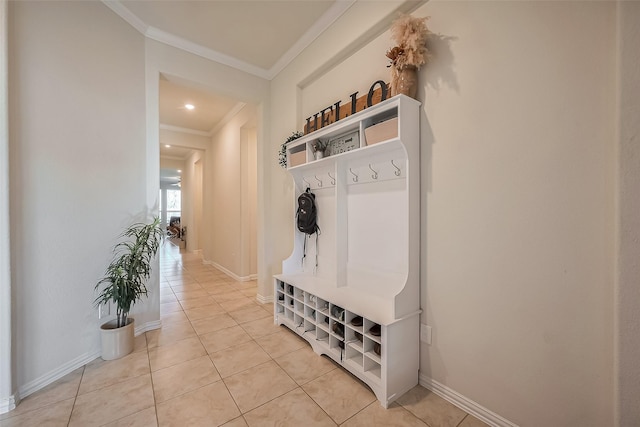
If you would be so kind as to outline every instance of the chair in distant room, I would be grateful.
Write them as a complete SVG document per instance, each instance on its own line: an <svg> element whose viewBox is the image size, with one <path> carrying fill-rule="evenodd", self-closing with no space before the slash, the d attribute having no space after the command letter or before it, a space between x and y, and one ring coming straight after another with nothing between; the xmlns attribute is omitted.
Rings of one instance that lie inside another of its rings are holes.
<svg viewBox="0 0 640 427"><path fill-rule="evenodd" d="M170 219L169 224L167 228L167 235L171 238L180 238L181 236L181 228L180 217L174 216L173 215Z"/></svg>

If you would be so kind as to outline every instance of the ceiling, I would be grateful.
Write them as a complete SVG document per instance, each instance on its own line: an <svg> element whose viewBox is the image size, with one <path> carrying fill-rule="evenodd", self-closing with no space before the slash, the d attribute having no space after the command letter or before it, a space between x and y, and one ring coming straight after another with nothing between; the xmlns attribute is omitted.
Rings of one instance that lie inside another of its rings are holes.
<svg viewBox="0 0 640 427"><path fill-rule="evenodd" d="M124 0L103 0L104 4L147 37L258 76L270 80L352 6L356 0L172 0L156 1Z"/></svg>
<svg viewBox="0 0 640 427"><path fill-rule="evenodd" d="M103 0L103 3L148 38L173 46L251 74L270 80L346 11L357 0L207 0L203 1L177 0L153 1ZM164 74L160 80L160 97L159 116L161 128L209 136L245 105L237 100L219 95L188 81ZM193 152L189 147L175 147L167 148L161 145L160 156L185 159ZM160 171L168 176L176 176L176 171ZM185 107L186 102L196 107L189 111Z"/></svg>

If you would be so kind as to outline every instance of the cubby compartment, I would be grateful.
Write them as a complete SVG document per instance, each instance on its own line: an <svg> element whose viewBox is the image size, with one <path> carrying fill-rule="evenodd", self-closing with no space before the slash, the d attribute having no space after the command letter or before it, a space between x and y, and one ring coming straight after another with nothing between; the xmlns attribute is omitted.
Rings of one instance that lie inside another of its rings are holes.
<svg viewBox="0 0 640 427"><path fill-rule="evenodd" d="M325 348L328 348L329 344L329 335L328 330L326 330L321 327L317 327L316 330L316 341ZM316 325L319 326L321 325Z"/></svg>
<svg viewBox="0 0 640 427"><path fill-rule="evenodd" d="M311 333L311 335L315 336L316 332L316 328L315 323L305 319L304 322L304 332L307 333Z"/></svg>
<svg viewBox="0 0 640 427"><path fill-rule="evenodd" d="M305 313L304 312L304 307L305 307L303 302L295 299L293 300L294 304L294 310L296 314L302 317L304 317Z"/></svg>
<svg viewBox="0 0 640 427"><path fill-rule="evenodd" d="M315 308L316 308L317 301L317 297L315 295L308 293L306 293L305 296L305 304L306 304Z"/></svg>
<svg viewBox="0 0 640 427"><path fill-rule="evenodd" d="M363 353L356 348L347 344L345 352L345 360L354 365L358 369L363 370Z"/></svg>
<svg viewBox="0 0 640 427"><path fill-rule="evenodd" d="M330 321L330 333L335 336L342 340L344 340L345 333L344 330L344 324L331 318Z"/></svg>
<svg viewBox="0 0 640 427"><path fill-rule="evenodd" d="M334 304L330 304L330 312L331 318L341 322L344 322L345 315L345 311L344 308Z"/></svg>
<svg viewBox="0 0 640 427"><path fill-rule="evenodd" d="M330 305L329 302L320 298L317 298L317 310L321 313L327 316L329 316L329 309Z"/></svg>
<svg viewBox="0 0 640 427"><path fill-rule="evenodd" d="M285 317L289 322L293 322L294 318L294 314L292 310L285 307L284 311Z"/></svg>
<svg viewBox="0 0 640 427"><path fill-rule="evenodd" d="M391 109L383 111L378 114L373 115L362 121L362 125L364 137L363 146L367 145L371 145L398 137L399 133L398 124L398 112L397 108L391 108Z"/></svg>
<svg viewBox="0 0 640 427"><path fill-rule="evenodd" d="M309 342L316 353L326 355L369 386L384 408L418 383L420 296L420 129L419 102L403 95L398 95L288 143L286 147L289 159L288 170L294 181L294 202L308 187L316 196L320 236L306 236L295 229L292 254L282 262L282 274L274 276L274 323L286 326ZM322 159L314 159L312 145L318 141L334 143Z"/></svg>
<svg viewBox="0 0 640 427"><path fill-rule="evenodd" d="M322 329L323 330L328 333L329 333L330 329L330 320L329 316L320 312L316 312L317 320L316 324L318 328Z"/></svg>
<svg viewBox="0 0 640 427"><path fill-rule="evenodd" d="M330 333L329 338L329 351L333 353L334 355L338 354L341 361L342 359L342 353L344 349L345 345L344 344L344 340Z"/></svg>
<svg viewBox="0 0 640 427"><path fill-rule="evenodd" d="M376 362L368 357L364 358L363 366L365 373L379 381L381 378L381 364Z"/></svg>
<svg viewBox="0 0 640 427"><path fill-rule="evenodd" d="M305 311L305 316L306 320L307 320L314 323L315 325L316 319L316 309L313 307L306 305L304 309Z"/></svg>

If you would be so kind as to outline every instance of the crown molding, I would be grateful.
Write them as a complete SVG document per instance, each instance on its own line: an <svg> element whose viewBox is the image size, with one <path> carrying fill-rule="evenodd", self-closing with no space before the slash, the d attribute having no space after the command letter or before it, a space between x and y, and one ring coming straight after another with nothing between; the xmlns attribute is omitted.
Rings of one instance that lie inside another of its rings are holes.
<svg viewBox="0 0 640 427"><path fill-rule="evenodd" d="M337 0L298 40L272 67L268 70L206 47L157 28L148 25L126 7L118 0L102 0L103 3L143 35L148 38L176 48L183 50L210 60L267 80L272 80L307 47L314 41L332 24L354 4L357 0Z"/></svg>
<svg viewBox="0 0 640 427"><path fill-rule="evenodd" d="M246 103L242 102L238 102L209 132L209 136L211 136L218 132L221 128L245 107Z"/></svg>
<svg viewBox="0 0 640 427"><path fill-rule="evenodd" d="M265 79L269 80L269 71L225 54L221 53L185 39L159 29L149 26L144 34L146 37L168 45L194 54L213 61L259 77Z"/></svg>
<svg viewBox="0 0 640 427"><path fill-rule="evenodd" d="M303 35L274 65L268 72L268 80L272 80L303 51L312 43L341 16L357 1L355 0L337 0Z"/></svg>
<svg viewBox="0 0 640 427"><path fill-rule="evenodd" d="M191 134L201 136L209 137L211 136L211 132L197 130L195 129L185 128L161 123L159 126L160 129L165 130L176 132Z"/></svg>
<svg viewBox="0 0 640 427"><path fill-rule="evenodd" d="M148 27L138 16L134 14L119 1L115 0L102 0L103 4L104 4L142 34L146 35Z"/></svg>

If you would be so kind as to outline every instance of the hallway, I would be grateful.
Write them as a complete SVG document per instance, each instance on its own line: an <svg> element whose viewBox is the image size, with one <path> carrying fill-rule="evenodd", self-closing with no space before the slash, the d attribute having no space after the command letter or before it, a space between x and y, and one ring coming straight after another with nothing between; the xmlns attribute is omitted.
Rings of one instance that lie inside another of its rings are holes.
<svg viewBox="0 0 640 427"><path fill-rule="evenodd" d="M28 397L14 411L0 415L0 427L15 426L261 426L279 425L290 426L423 426L475 427L486 425L418 385L388 410L383 409L369 389L327 358L316 355L307 343L285 328L273 325L273 305L256 303L256 282L236 282L215 268L202 264L200 256L182 253L171 243L165 242L161 251L160 305L162 329L138 335L133 353L119 360L105 362L99 358Z"/></svg>

